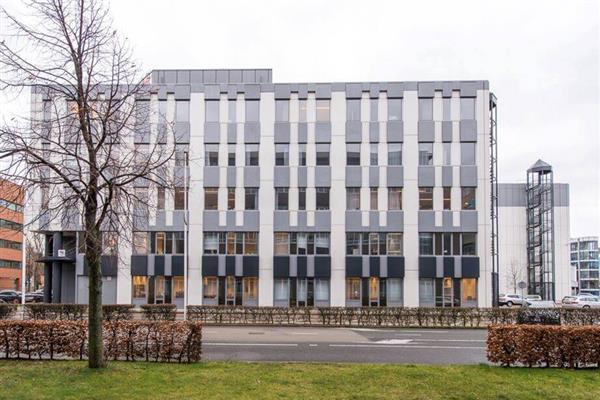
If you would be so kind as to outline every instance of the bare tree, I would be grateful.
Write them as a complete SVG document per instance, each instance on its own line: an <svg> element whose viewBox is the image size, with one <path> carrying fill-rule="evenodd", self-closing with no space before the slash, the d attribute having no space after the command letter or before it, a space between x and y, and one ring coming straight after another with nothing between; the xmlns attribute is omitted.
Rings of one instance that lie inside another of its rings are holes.
<svg viewBox="0 0 600 400"><path fill-rule="evenodd" d="M43 249L42 238L40 234L36 232L32 232L30 235L24 236L24 244L26 248L26 261L25 265L26 275L26 290L31 291L36 290L37 286L40 282L43 275L43 264L37 261L43 256Z"/></svg>
<svg viewBox="0 0 600 400"><path fill-rule="evenodd" d="M79 221L85 245L85 259L89 269L89 368L103 367L101 273L102 235L127 239L131 236L132 211L140 204L147 204L147 199L133 186L141 180L153 185L170 186L165 169L174 153L173 141L164 129L157 133L156 119L150 111L148 76L141 73L132 56L132 52L126 41L113 29L108 9L98 0L32 0L27 3L28 16L26 22L3 8L0 12L9 24L5 38L0 44L0 90L31 90L32 114L4 125L0 131L0 160L4 165L0 175L22 184L29 193L39 194L40 212L32 216L32 221L46 223L57 218L64 224ZM134 136L139 134L159 137L145 146L134 145Z"/></svg>
<svg viewBox="0 0 600 400"><path fill-rule="evenodd" d="M511 259L511 261L508 267L506 272L507 286L512 287L513 293L517 293L518 285L523 279L523 272L517 261L515 259Z"/></svg>

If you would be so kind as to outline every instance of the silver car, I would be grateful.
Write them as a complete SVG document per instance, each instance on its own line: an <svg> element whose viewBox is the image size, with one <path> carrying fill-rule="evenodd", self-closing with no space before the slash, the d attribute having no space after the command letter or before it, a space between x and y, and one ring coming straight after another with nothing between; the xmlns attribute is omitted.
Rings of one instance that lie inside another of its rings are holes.
<svg viewBox="0 0 600 400"><path fill-rule="evenodd" d="M501 306L505 305L509 307L511 307L514 305L518 305L522 306L524 304L525 300L520 295L514 294L500 294L499 299L499 305Z"/></svg>
<svg viewBox="0 0 600 400"><path fill-rule="evenodd" d="M555 308L557 307L556 303L552 301L532 300L527 300L526 303L526 307L529 308Z"/></svg>
<svg viewBox="0 0 600 400"><path fill-rule="evenodd" d="M563 299L562 304L564 308L600 308L600 297L593 296L587 295L579 295L577 296L568 296Z"/></svg>

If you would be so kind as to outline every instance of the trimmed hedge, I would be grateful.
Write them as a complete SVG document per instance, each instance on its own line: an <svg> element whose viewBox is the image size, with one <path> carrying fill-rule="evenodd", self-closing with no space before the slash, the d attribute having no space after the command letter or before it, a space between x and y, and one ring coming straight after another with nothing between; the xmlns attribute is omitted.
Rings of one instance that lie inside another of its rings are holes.
<svg viewBox="0 0 600 400"><path fill-rule="evenodd" d="M536 366L569 368L588 367L600 367L600 326L558 326L536 325L492 325L488 327L487 356L489 361L503 366L520 365L530 367Z"/></svg>
<svg viewBox="0 0 600 400"><path fill-rule="evenodd" d="M25 314L28 319L39 320L69 320L71 321L82 320L86 317L87 311L87 306L79 304L64 304L34 303L25 304Z"/></svg>
<svg viewBox="0 0 600 400"><path fill-rule="evenodd" d="M197 322L131 321L103 322L105 356L106 360L115 360L167 362L200 362L202 339L201 324ZM0 322L0 352L5 358L30 359L85 359L87 355L87 325L86 321L32 320L27 321L4 320Z"/></svg>
<svg viewBox="0 0 600 400"><path fill-rule="evenodd" d="M172 304L147 304L141 306L145 319L153 321L174 321L176 318L177 310L176 305Z"/></svg>
<svg viewBox="0 0 600 400"><path fill-rule="evenodd" d="M0 320L10 318L16 309L16 306L11 304L0 304Z"/></svg>

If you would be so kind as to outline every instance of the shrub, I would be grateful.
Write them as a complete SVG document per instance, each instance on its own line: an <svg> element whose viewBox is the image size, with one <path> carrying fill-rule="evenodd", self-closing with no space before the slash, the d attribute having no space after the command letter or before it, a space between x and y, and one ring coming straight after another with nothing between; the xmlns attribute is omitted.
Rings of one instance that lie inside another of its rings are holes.
<svg viewBox="0 0 600 400"><path fill-rule="evenodd" d="M9 304L0 304L0 320L10 318L14 312L16 308L15 305Z"/></svg>
<svg viewBox="0 0 600 400"><path fill-rule="evenodd" d="M25 311L27 318L37 320L82 320L85 318L87 311L87 306L79 304L60 304L38 303L25 304Z"/></svg>
<svg viewBox="0 0 600 400"><path fill-rule="evenodd" d="M570 368L595 366L600 368L600 326L558 326L536 325L492 325L488 327L487 354L488 360L494 363L498 363L504 366L521 365L530 367L537 366Z"/></svg>
<svg viewBox="0 0 600 400"><path fill-rule="evenodd" d="M135 305L129 305L125 304L119 305L103 305L102 307L104 320L108 321L112 321L131 320L133 316L132 311Z"/></svg>
<svg viewBox="0 0 600 400"><path fill-rule="evenodd" d="M137 321L109 321L103 323L105 359L134 361L141 360L159 362L196 362L201 360L201 324L197 322ZM48 359L85 359L87 355L87 323L83 321L51 320L30 320L26 321L4 320L0 322L0 352L7 358Z"/></svg>
<svg viewBox="0 0 600 400"><path fill-rule="evenodd" d="M561 314L558 310L552 309L525 309L521 310L517 313L516 324L541 325L561 325Z"/></svg>
<svg viewBox="0 0 600 400"><path fill-rule="evenodd" d="M147 304L141 306L145 319L152 321L174 321L176 318L176 305L172 304Z"/></svg>

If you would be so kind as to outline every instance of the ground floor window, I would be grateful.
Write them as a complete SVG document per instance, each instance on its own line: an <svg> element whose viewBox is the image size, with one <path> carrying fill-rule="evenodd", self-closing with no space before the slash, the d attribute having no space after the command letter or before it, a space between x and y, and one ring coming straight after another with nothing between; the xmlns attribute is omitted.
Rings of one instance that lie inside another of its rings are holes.
<svg viewBox="0 0 600 400"><path fill-rule="evenodd" d="M289 280L287 279L275 279L274 282L274 300L277 301L283 301L287 302L289 298Z"/></svg>
<svg viewBox="0 0 600 400"><path fill-rule="evenodd" d="M393 303L394 305L398 305L402 304L403 300L402 291L402 279L398 278L388 278L387 281L387 297L388 305L392 305L389 303Z"/></svg>
<svg viewBox="0 0 600 400"><path fill-rule="evenodd" d="M243 278L243 298L244 302L249 301L257 302L258 298L258 278L252 277Z"/></svg>
<svg viewBox="0 0 600 400"><path fill-rule="evenodd" d="M132 276L132 288L133 298L146 299L147 294L148 276Z"/></svg>
<svg viewBox="0 0 600 400"><path fill-rule="evenodd" d="M346 279L346 306L376 307L393 306L402 306L403 302L403 280L400 278L391 278L369 277L362 278L352 277Z"/></svg>
<svg viewBox="0 0 600 400"><path fill-rule="evenodd" d="M184 277L180 276L176 276L174 277L173 278L173 289L174 297L177 299L183 299L184 297L185 292L184 283Z"/></svg>
<svg viewBox="0 0 600 400"><path fill-rule="evenodd" d="M419 279L419 294L420 306L425 307L477 307L477 279L471 278L454 278L446 277L444 278Z"/></svg>
<svg viewBox="0 0 600 400"><path fill-rule="evenodd" d="M346 278L346 301L361 301L361 278Z"/></svg>
<svg viewBox="0 0 600 400"><path fill-rule="evenodd" d="M206 299L212 299L216 300L217 298L217 277L204 277L203 280L203 298Z"/></svg>
<svg viewBox="0 0 600 400"><path fill-rule="evenodd" d="M315 279L315 301L324 302L328 302L329 300L329 280L327 279Z"/></svg>

